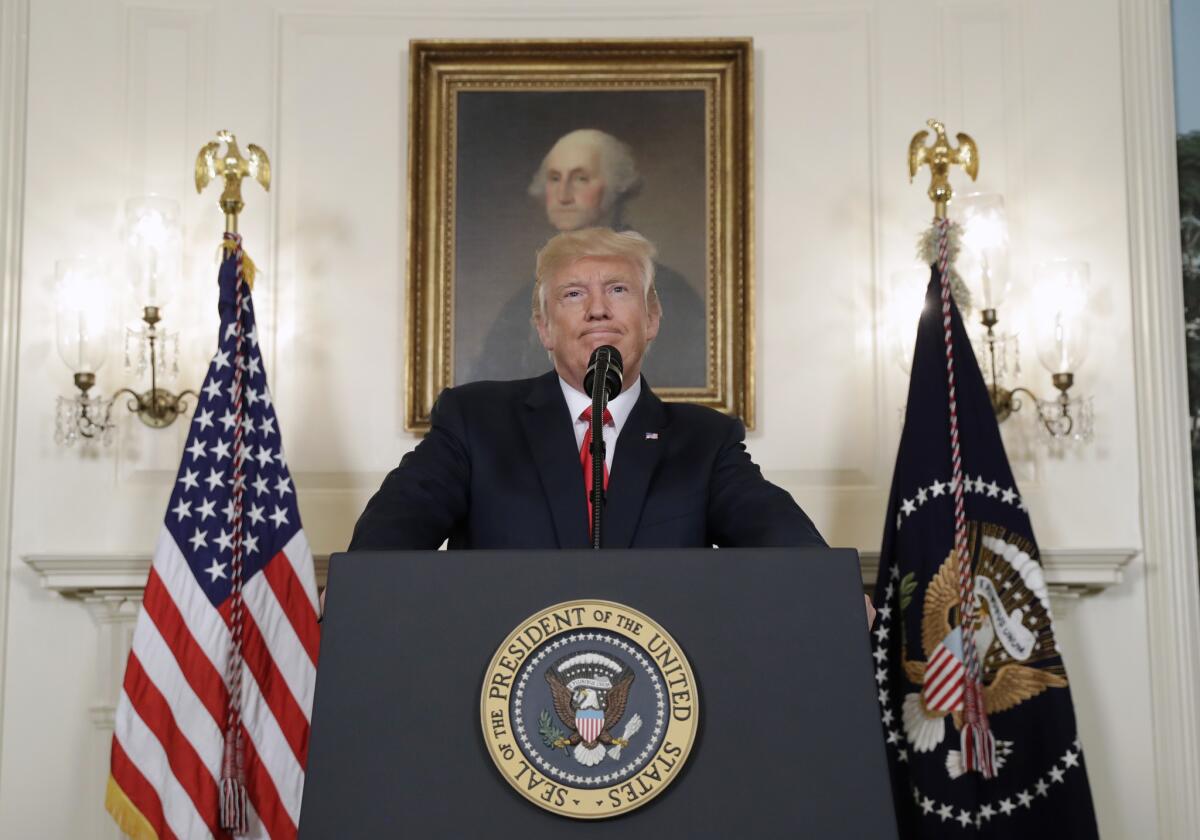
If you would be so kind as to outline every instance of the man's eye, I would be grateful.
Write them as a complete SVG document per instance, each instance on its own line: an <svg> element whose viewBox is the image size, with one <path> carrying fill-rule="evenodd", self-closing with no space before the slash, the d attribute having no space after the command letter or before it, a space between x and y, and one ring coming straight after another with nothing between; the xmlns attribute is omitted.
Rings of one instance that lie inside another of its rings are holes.
<svg viewBox="0 0 1200 840"><path fill-rule="evenodd" d="M623 293L628 291L628 286L621 284L617 284L611 287L614 293Z"/></svg>

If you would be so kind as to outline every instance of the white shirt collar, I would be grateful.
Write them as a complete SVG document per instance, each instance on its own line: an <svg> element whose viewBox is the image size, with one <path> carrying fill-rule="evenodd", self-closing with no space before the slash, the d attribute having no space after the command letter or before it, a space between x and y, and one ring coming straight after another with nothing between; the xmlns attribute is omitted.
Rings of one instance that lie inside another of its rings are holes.
<svg viewBox="0 0 1200 840"><path fill-rule="evenodd" d="M641 379L640 374L630 387L608 402L607 407L613 419L614 432L619 436L621 430L638 399L641 387ZM559 380L562 391L573 421L578 424L580 415L592 404L592 400L587 395L571 386L560 375Z"/></svg>

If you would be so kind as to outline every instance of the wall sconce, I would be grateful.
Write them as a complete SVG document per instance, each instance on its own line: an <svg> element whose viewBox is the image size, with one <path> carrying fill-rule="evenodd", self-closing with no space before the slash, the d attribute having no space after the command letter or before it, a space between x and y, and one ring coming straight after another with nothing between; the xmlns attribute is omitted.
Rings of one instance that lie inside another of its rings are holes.
<svg viewBox="0 0 1200 840"><path fill-rule="evenodd" d="M1085 262L1057 260L1035 266L1031 313L1039 359L1052 375L1052 383L1059 393L1054 400L1043 400L1026 386L1007 387L1010 380L1021 376L1017 335L997 331L998 311L1006 299L1011 285L1008 263L1008 228L1002 195L972 193L957 201L961 230L961 248L957 267L972 296L972 308L978 311L986 332L983 337L984 353L981 363L995 415L1000 423L1022 408L1021 394L1031 399L1044 432L1053 440L1071 439L1088 442L1094 433L1091 397L1073 398L1068 394L1087 348L1087 325L1085 317L1088 287L1088 266Z"/></svg>
<svg viewBox="0 0 1200 840"><path fill-rule="evenodd" d="M58 350L65 363L73 370L77 395L58 398L55 441L69 446L79 439L98 439L107 446L112 440L111 410L116 397L128 394L127 408L153 429L166 427L188 409L186 396L199 396L189 389L177 395L159 385L159 377L178 373L178 334L161 330L161 308L168 302L181 274L182 239L178 203L154 196L129 200L125 207L125 273L133 294L142 307L141 324L137 329L124 329L125 370L139 380L149 370L150 388L140 393L130 388L119 388L111 398L90 395L97 371L107 358L111 333L111 315L106 286L108 273L102 263L88 259L60 261L56 267L56 291Z"/></svg>

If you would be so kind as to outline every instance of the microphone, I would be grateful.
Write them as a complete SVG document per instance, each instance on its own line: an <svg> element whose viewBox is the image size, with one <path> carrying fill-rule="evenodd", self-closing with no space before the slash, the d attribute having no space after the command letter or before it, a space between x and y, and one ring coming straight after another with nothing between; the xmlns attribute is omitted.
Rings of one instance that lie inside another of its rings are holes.
<svg viewBox="0 0 1200 840"><path fill-rule="evenodd" d="M590 495L592 548L599 550L602 546L602 530L605 495L604 483L605 445L603 435L603 419L606 402L620 393L623 379L623 363L619 351L611 345L604 345L593 351L583 382L584 389L591 399L591 490Z"/></svg>
<svg viewBox="0 0 1200 840"><path fill-rule="evenodd" d="M606 401L614 398L621 392L623 381L623 364L621 355L615 347L608 345L604 345L593 351L583 382L584 390L591 397L595 397L594 390L597 368L602 371Z"/></svg>

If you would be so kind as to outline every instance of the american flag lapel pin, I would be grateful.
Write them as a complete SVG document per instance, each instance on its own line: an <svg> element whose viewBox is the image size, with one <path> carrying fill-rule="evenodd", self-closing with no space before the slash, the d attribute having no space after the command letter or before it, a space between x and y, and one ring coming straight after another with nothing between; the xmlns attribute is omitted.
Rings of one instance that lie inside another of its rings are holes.
<svg viewBox="0 0 1200 840"><path fill-rule="evenodd" d="M645 440L658 440L660 435L656 432L645 432Z"/></svg>

